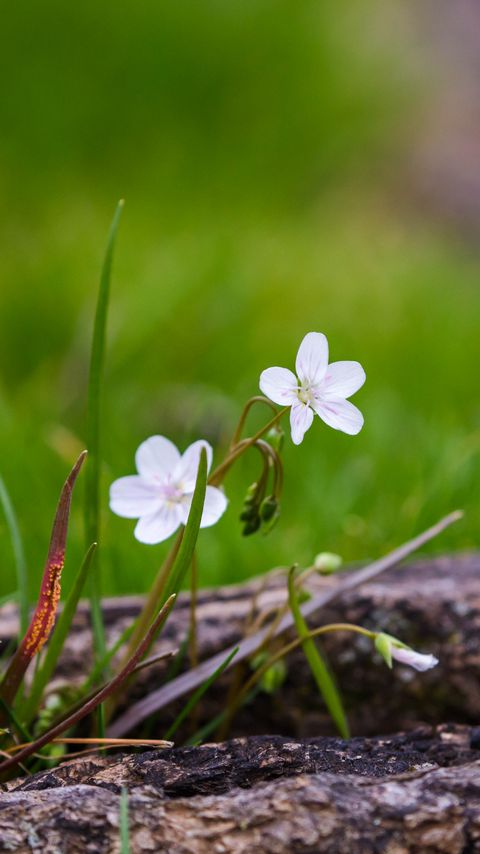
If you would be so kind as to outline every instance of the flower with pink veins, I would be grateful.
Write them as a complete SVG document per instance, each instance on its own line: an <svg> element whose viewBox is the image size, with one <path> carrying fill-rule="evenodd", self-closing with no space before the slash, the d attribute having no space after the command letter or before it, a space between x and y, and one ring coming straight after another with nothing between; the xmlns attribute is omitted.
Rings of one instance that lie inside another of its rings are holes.
<svg viewBox="0 0 480 854"><path fill-rule="evenodd" d="M326 336L322 333L310 332L302 340L296 358L296 375L285 367L272 367L263 371L260 377L260 388L263 394L277 404L291 407L290 416L292 441L297 445L301 443L305 433L312 424L315 412L328 426L354 436L362 429L364 421L362 413L347 399L359 390L365 381L365 373L361 365L355 361L339 361L328 364L328 344Z"/></svg>
<svg viewBox="0 0 480 854"><path fill-rule="evenodd" d="M138 474L119 478L110 486L110 508L116 514L125 518L138 518L134 534L141 543L155 544L167 539L187 520L194 491L202 448L206 450L208 470L212 460L212 449L208 442L200 440L190 445L182 455L171 441L162 436L152 436L142 443L137 450L135 458ZM215 487L207 486L201 523L201 527L207 527L216 523L225 511L228 502L223 492Z"/></svg>

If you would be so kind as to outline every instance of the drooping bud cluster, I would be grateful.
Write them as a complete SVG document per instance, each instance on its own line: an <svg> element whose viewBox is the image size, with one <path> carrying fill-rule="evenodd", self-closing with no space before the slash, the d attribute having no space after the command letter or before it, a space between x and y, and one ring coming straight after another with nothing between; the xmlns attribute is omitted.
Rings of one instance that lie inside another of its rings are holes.
<svg viewBox="0 0 480 854"><path fill-rule="evenodd" d="M275 526L280 514L280 503L279 499L281 491L283 478L283 468L279 453L269 442L258 440L255 445L263 457L263 468L260 478L249 486L247 491L240 516L240 520L244 523L242 532L245 537L255 533L262 527L263 533L267 533ZM280 431L273 431L269 433L275 432L278 446L281 446ZM271 471L273 474L271 492L267 490Z"/></svg>

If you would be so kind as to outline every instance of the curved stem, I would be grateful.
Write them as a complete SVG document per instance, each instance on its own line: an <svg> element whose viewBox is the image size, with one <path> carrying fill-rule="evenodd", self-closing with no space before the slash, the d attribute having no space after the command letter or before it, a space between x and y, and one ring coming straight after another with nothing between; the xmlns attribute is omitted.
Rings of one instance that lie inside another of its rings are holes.
<svg viewBox="0 0 480 854"><path fill-rule="evenodd" d="M248 400L243 410L231 441L230 450L231 450L239 443L242 431L251 408L257 403L262 403L269 406L276 415L277 411L276 406L267 398L263 396L257 395Z"/></svg>
<svg viewBox="0 0 480 854"><path fill-rule="evenodd" d="M230 452L225 459L212 473L209 478L208 483L215 486L220 485L226 473L235 460L267 433L283 416L288 411L289 407L284 407L262 428L253 436L238 443Z"/></svg>
<svg viewBox="0 0 480 854"><path fill-rule="evenodd" d="M227 726L229 727L233 718L242 702L256 684L262 677L266 671L278 661L303 644L306 638L311 639L333 631L349 631L366 636L372 640L375 638L376 633L354 624L344 623L332 623L310 631L305 637L298 637L284 646L270 657L267 661L256 670L245 684L237 695L227 713Z"/></svg>

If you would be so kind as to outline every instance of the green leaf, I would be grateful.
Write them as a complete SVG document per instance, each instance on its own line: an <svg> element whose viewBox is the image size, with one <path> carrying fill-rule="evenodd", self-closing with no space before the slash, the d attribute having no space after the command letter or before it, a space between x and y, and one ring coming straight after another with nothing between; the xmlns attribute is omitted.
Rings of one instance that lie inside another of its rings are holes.
<svg viewBox="0 0 480 854"><path fill-rule="evenodd" d="M99 542L100 475L101 461L100 447L101 435L101 389L102 383L111 273L116 236L124 201L118 203L111 226L101 276L97 302L92 343L88 389L87 427L86 434L89 459L86 482L84 512L86 549L94 542ZM90 582L90 591L91 613L95 655L97 660L105 655L106 650L104 629L100 601L100 586L98 561L97 557L97 569Z"/></svg>
<svg viewBox="0 0 480 854"><path fill-rule="evenodd" d="M161 605L174 593L178 593L191 563L199 532L205 499L207 482L207 460L206 451L202 447L195 488L189 513L179 550L164 588L161 601Z"/></svg>
<svg viewBox="0 0 480 854"><path fill-rule="evenodd" d="M309 629L301 612L295 587L295 566L289 571L288 582L288 588L289 602L298 637L303 640L302 648L315 680L320 693L343 739L349 737L349 729L341 698L326 664L314 640L308 637Z"/></svg>
<svg viewBox="0 0 480 854"><path fill-rule="evenodd" d="M170 740L181 724L195 707L201 698L213 683L224 671L238 652L239 647L235 647L229 654L216 670L200 685L185 705L164 736L165 740Z"/></svg>
<svg viewBox="0 0 480 854"><path fill-rule="evenodd" d="M23 637L27 630L29 622L29 610L28 587L27 573L25 555L24 549L15 511L5 484L2 477L0 475L0 498L10 535L15 562L16 574L17 578L20 627L20 636Z"/></svg>
<svg viewBox="0 0 480 854"><path fill-rule="evenodd" d="M45 658L42 665L37 671L34 678L30 694L23 712L24 719L30 721L34 716L41 701L44 690L50 680L66 639L82 592L88 577L97 543L93 543L88 550L80 567L72 589L66 601L49 642Z"/></svg>

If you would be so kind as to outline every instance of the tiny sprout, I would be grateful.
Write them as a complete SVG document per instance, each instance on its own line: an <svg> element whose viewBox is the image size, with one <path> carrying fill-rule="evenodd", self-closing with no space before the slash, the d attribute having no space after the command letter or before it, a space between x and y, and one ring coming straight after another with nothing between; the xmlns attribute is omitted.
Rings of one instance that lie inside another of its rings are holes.
<svg viewBox="0 0 480 854"><path fill-rule="evenodd" d="M378 633L375 638L375 646L377 650L384 659L388 667L392 668L392 659L409 666L421 672L425 671L434 667L438 664L438 659L431 654L423 654L416 651L404 644L396 638L385 633Z"/></svg>
<svg viewBox="0 0 480 854"><path fill-rule="evenodd" d="M318 553L314 560L314 567L316 571L323 575L329 575L338 571L341 567L343 563L342 557L334 553L326 552Z"/></svg>
<svg viewBox="0 0 480 854"><path fill-rule="evenodd" d="M276 693L282 687L287 675L287 668L283 659L279 659L268 668L260 679L260 687L265 693L272 694Z"/></svg>

